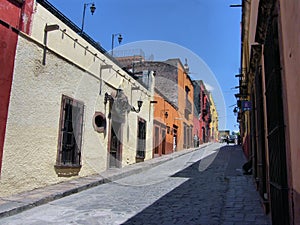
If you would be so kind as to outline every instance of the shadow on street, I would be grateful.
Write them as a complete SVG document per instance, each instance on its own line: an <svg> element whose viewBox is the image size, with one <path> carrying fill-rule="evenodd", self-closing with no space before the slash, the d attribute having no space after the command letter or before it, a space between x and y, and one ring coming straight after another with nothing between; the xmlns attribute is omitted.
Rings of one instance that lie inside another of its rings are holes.
<svg viewBox="0 0 300 225"><path fill-rule="evenodd" d="M224 175L227 165L230 160L230 155L231 151L234 151L234 146L224 146L213 154L203 159L192 164L183 170L173 175L174 178L179 177L189 178L188 180L158 200L153 204L125 222L124 225L139 224L158 224L162 225L166 224L208 224L210 225L222 223L222 211L224 204L225 193L226 193L228 186L228 182Z"/></svg>

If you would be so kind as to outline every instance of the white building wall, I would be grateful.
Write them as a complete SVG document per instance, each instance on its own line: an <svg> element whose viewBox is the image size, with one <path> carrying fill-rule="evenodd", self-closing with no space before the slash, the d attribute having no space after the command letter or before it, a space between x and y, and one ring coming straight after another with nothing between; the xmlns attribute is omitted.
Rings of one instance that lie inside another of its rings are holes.
<svg viewBox="0 0 300 225"><path fill-rule="evenodd" d="M20 34L16 53L15 66L7 124L0 184L0 197L56 183L73 178L58 177L54 169L57 155L58 137L62 94L81 101L85 103L82 148L82 167L78 176L85 176L102 172L107 169L108 146L107 148L109 131L108 104L104 105L104 93L112 93L116 88L122 87L131 104L137 108L137 100L141 99L144 103L139 113L129 112L123 125L123 149L122 166L135 163L137 140L137 115L147 121L146 161L152 157L153 108L151 108L150 100L153 100L153 92L148 91L130 77L120 68L79 36L41 6L37 4L33 18L32 33L30 37L24 34ZM93 116L96 111L104 113L107 119L107 129L106 134L96 132L93 127ZM46 55L46 65L42 65L43 57L44 28L46 24L59 24L60 29L48 33L47 44L49 48ZM112 65L112 69L99 70L101 66L107 64ZM100 72L103 79L100 96ZM134 86L139 86L141 90L130 90Z"/></svg>

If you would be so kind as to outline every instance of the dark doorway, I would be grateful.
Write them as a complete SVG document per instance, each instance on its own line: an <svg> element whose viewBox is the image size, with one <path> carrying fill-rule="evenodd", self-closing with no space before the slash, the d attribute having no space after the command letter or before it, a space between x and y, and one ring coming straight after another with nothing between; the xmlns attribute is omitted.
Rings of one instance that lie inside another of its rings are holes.
<svg viewBox="0 0 300 225"><path fill-rule="evenodd" d="M155 126L154 131L154 157L157 156L158 156L159 152L159 127Z"/></svg>
<svg viewBox="0 0 300 225"><path fill-rule="evenodd" d="M122 132L121 130L122 124L112 120L111 125L111 134L110 138L109 155L109 168L112 168L117 167L117 168L121 167L122 163L121 164L122 156L121 152L122 146L121 141L120 141L122 137Z"/></svg>
<svg viewBox="0 0 300 225"><path fill-rule="evenodd" d="M162 131L162 154L166 154L166 150L165 152L166 148L166 131L164 128Z"/></svg>
<svg viewBox="0 0 300 225"><path fill-rule="evenodd" d="M206 132L204 127L202 127L202 137L203 143L206 143L206 136L205 132Z"/></svg>
<svg viewBox="0 0 300 225"><path fill-rule="evenodd" d="M137 142L136 159L137 162L144 161L145 156L146 144L146 121L140 118L139 117L138 121Z"/></svg>

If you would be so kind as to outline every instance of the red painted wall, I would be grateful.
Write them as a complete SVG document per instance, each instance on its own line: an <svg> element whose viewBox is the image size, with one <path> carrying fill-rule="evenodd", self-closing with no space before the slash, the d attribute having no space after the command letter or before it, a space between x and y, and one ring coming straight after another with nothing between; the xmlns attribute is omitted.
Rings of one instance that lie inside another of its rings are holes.
<svg viewBox="0 0 300 225"><path fill-rule="evenodd" d="M0 0L0 19L4 21L6 23L18 29L20 28L20 27L21 19L20 21L21 15L21 9L19 4L14 4L11 2L7 0Z"/></svg>
<svg viewBox="0 0 300 225"><path fill-rule="evenodd" d="M30 34L31 29L32 17L34 4L34 0L26 0L23 5L22 8L21 16L20 27L19 29L23 32L27 34Z"/></svg>
<svg viewBox="0 0 300 225"><path fill-rule="evenodd" d="M19 4L18 1L14 0L0 0L0 19L11 26L27 34L31 33L30 32L32 17L33 10L34 0L25 0L23 4Z"/></svg>
<svg viewBox="0 0 300 225"><path fill-rule="evenodd" d="M1 70L0 75L0 172L1 174L1 169L3 153L6 126L8 111L13 74L15 55L18 37L18 33L14 28L18 29L28 34L30 30L30 26L33 8L33 0L27 0L21 5L16 1L0 0L0 66Z"/></svg>
<svg viewBox="0 0 300 225"><path fill-rule="evenodd" d="M12 32L11 30L4 26L0 24L0 66L1 70L0 77L0 173L1 171L2 159L5 133L7 117L12 80L15 53L17 40L17 34Z"/></svg>
<svg viewBox="0 0 300 225"><path fill-rule="evenodd" d="M210 122L209 124L208 120L211 115L210 116L210 111L208 105L210 104L209 100L209 96L207 95L207 91L205 86L206 85L202 84L200 86L201 98L200 96L201 106L201 115L199 119L200 133L200 144L205 143L210 141L210 130L208 129L210 126ZM206 110L206 114L205 115L203 110L207 109L208 107L208 110Z"/></svg>

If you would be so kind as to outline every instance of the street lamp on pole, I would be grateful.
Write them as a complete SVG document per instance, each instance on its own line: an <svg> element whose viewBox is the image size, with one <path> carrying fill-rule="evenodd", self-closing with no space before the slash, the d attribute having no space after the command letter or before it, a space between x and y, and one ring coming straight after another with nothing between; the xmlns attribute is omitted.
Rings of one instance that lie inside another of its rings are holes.
<svg viewBox="0 0 300 225"><path fill-rule="evenodd" d="M85 14L86 8L88 5L92 5L90 7L91 14L93 15L96 9L95 4L93 3L84 3L83 16L82 20L81 35L83 32L84 24Z"/></svg>
<svg viewBox="0 0 300 225"><path fill-rule="evenodd" d="M120 44L122 42L123 38L121 34L119 33L115 34L112 34L112 40L111 55L113 56L114 42L115 36L118 35L118 43Z"/></svg>

